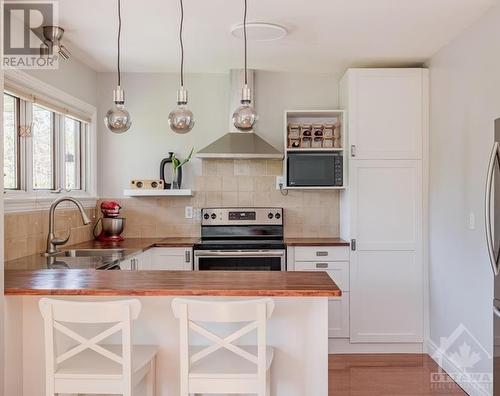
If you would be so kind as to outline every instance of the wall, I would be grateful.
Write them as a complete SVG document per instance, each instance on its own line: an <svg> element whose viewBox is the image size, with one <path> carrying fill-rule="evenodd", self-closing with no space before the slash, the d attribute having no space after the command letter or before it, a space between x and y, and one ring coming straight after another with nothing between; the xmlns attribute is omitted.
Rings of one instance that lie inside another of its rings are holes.
<svg viewBox="0 0 500 396"><path fill-rule="evenodd" d="M66 61L61 60L59 63L59 68L54 70L23 70L33 77L43 81L91 105L97 106L97 73L85 65L75 58Z"/></svg>
<svg viewBox="0 0 500 396"><path fill-rule="evenodd" d="M7 261L33 254L45 252L48 232L48 210L39 211L12 213L8 213L4 215L5 231L4 239L5 243L5 260ZM68 244L80 243L93 239L92 234L93 222L89 225L83 225L79 211L70 209L58 209L55 216L57 237L66 237L70 229L71 235ZM85 209L91 219L95 218L95 208Z"/></svg>
<svg viewBox="0 0 500 396"><path fill-rule="evenodd" d="M467 327L487 351L492 352L492 315L493 279L487 254L483 219L484 207L484 188L488 161L493 141L493 123L495 118L500 117L500 54L498 50L500 39L500 6L496 6L480 20L432 58L429 63L431 79L430 198L430 336L433 343L439 346L441 337L448 337L461 323ZM474 366L474 371L491 372L491 361L483 359ZM469 213L475 215L475 229L469 229Z"/></svg>
<svg viewBox="0 0 500 396"><path fill-rule="evenodd" d="M184 219L184 206L191 206L198 208L206 207L235 206L243 207L262 206L281 207L285 208L285 236L290 237L334 237L339 235L339 193L335 191L312 192L292 191L285 197L275 189L275 177L282 174L282 161L254 160L250 161L240 160L203 160L201 175L195 177L195 195L191 197L132 198L119 201L123 208L122 214L126 218L125 237L148 237L199 236L200 232L199 219Z"/></svg>
<svg viewBox="0 0 500 396"><path fill-rule="evenodd" d="M197 151L229 131L229 74L188 74L185 80L190 97L189 105L195 114L196 127L187 135L176 135L169 128L166 118L175 105L175 97L178 86L178 74L158 74L124 73L122 78L126 96L126 106L134 120L131 129L123 135L115 135L106 130L103 124L99 124L98 142L99 196L120 199L127 220L126 235L138 237L161 236L199 236L199 220L184 218L184 206L199 208L207 206L282 206L287 208L286 229L287 236L338 236L338 221L339 205L337 192L316 193L295 191L284 197L275 188L275 176L282 174L281 162L272 161L202 161L195 158L184 169L183 187L195 189L194 198L121 199L123 191L133 178L159 178L159 162L172 150L183 158L193 146ZM337 75L331 74L281 73L257 71L255 78L255 104L260 117L255 131L276 147L283 151L283 110L288 109L329 109L337 107ZM112 91L116 83L116 76L112 73L99 73L98 78L98 120L102 119L111 104Z"/></svg>

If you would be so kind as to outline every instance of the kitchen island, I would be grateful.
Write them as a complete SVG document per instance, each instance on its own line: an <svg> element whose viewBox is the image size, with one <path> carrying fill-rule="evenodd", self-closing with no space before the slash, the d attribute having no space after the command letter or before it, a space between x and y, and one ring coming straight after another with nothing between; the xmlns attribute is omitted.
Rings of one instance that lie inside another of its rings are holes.
<svg viewBox="0 0 500 396"><path fill-rule="evenodd" d="M341 296L340 290L325 272L215 272L157 271L100 271L92 269L36 269L32 270L6 270L5 275L5 293L7 297L7 312L9 319L6 331L8 388L12 395L43 396L44 382L43 324L38 308L38 300L43 296L75 300L115 299L130 297L138 297L144 306L139 319L134 325L134 342L142 344L160 345L157 366L157 396L177 395L179 387L178 323L171 312L171 303L174 296L190 296L194 298L221 299L251 298L268 296L274 298L276 307L268 326L268 343L276 349L271 372L273 396L328 396L328 297ZM241 343L246 343L243 336Z"/></svg>

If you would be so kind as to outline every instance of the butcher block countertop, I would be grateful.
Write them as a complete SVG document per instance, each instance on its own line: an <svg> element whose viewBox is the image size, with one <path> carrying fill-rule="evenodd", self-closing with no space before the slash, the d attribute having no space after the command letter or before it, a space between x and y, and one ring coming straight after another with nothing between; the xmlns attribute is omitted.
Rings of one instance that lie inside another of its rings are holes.
<svg viewBox="0 0 500 396"><path fill-rule="evenodd" d="M341 291L325 272L278 272L216 271L210 272L174 271L99 271L88 269L55 269L53 270L11 270L5 272L5 295L48 295L75 296L79 295L92 296L236 296L247 297L254 296L287 297L341 297Z"/></svg>
<svg viewBox="0 0 500 396"><path fill-rule="evenodd" d="M285 244L288 246L350 246L349 242L339 238L285 238Z"/></svg>

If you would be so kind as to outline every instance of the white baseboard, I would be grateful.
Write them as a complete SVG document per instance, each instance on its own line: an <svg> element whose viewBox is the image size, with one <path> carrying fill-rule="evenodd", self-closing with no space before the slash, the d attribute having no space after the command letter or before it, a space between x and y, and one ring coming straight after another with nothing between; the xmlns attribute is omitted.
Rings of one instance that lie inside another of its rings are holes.
<svg viewBox="0 0 500 396"><path fill-rule="evenodd" d="M443 370L470 396L492 396L492 394L489 390L484 388L481 384L472 382L463 382L460 377L464 378L468 375L444 354L439 349L437 345L432 340L427 340L427 347L429 356L438 363ZM441 361L436 360L438 356Z"/></svg>
<svg viewBox="0 0 500 396"><path fill-rule="evenodd" d="M425 353L424 347L424 343L350 343L350 339L330 338L328 341L329 354L354 354L387 353Z"/></svg>

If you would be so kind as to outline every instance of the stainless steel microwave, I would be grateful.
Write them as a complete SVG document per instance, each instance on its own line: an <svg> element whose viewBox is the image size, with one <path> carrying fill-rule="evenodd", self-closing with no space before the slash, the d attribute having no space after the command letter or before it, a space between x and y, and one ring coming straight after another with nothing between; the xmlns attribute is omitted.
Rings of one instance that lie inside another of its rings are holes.
<svg viewBox="0 0 500 396"><path fill-rule="evenodd" d="M333 152L295 152L288 154L287 165L287 185L290 187L339 187L343 186L343 158L341 153Z"/></svg>

